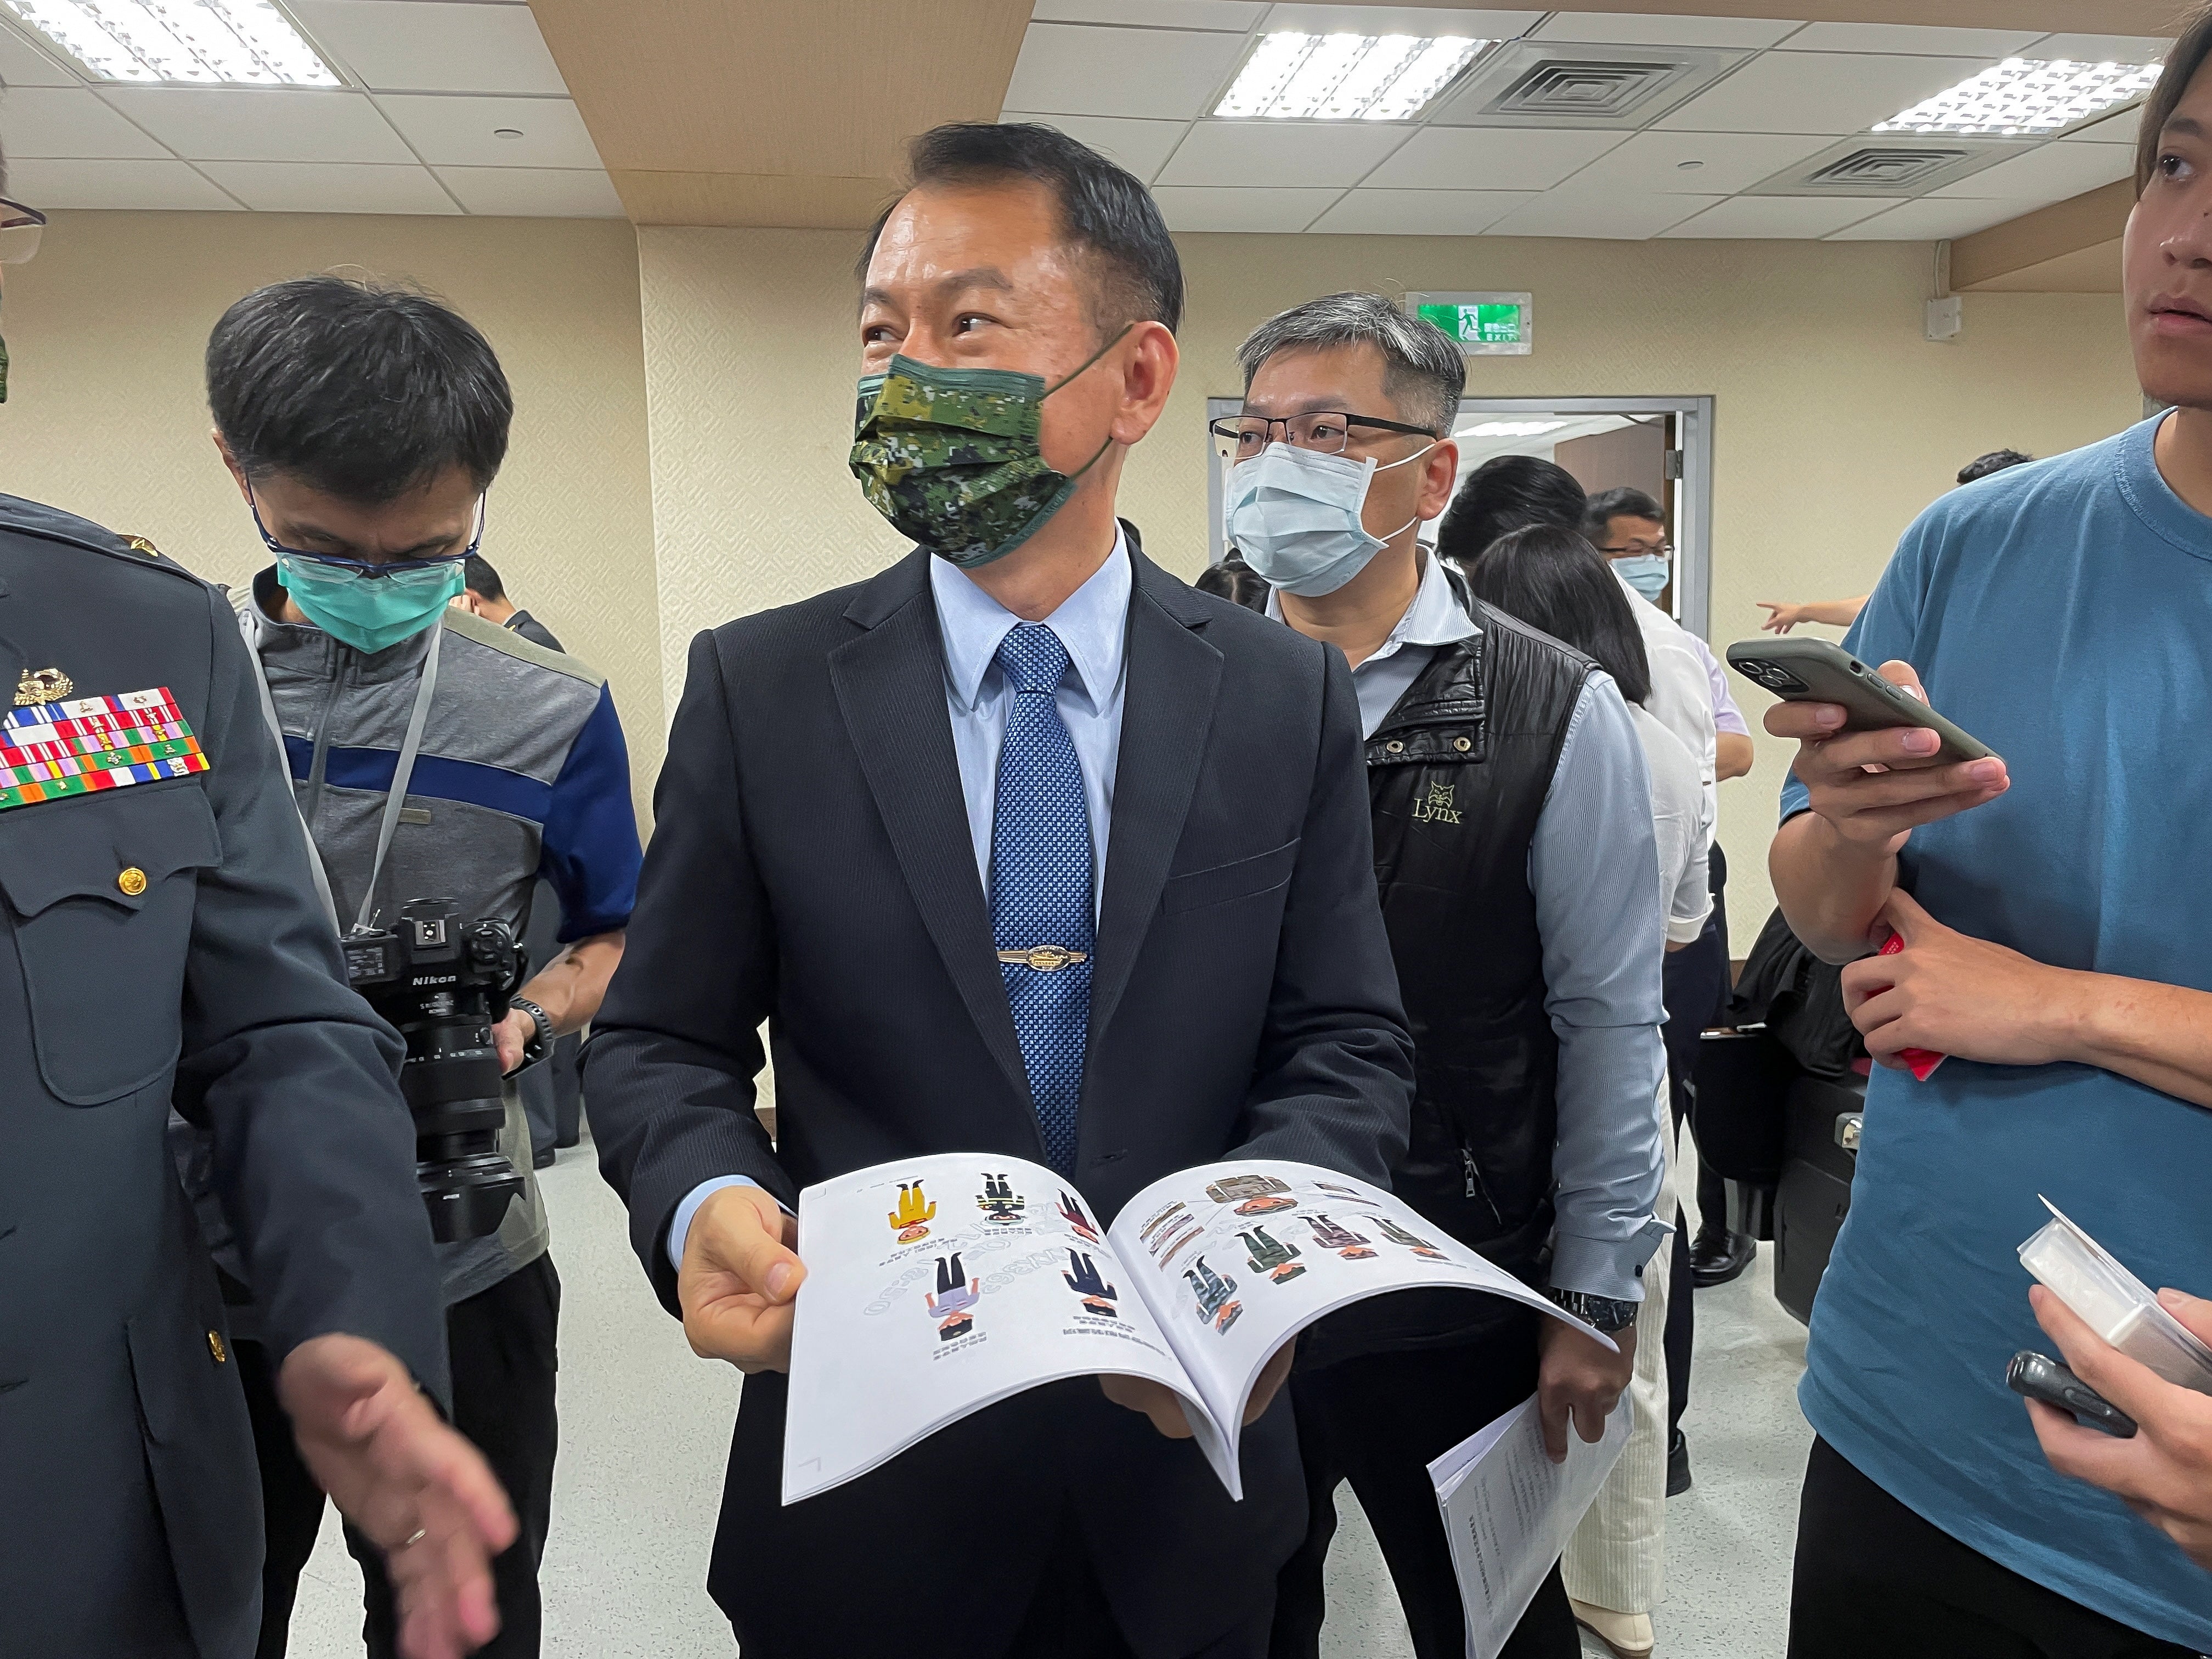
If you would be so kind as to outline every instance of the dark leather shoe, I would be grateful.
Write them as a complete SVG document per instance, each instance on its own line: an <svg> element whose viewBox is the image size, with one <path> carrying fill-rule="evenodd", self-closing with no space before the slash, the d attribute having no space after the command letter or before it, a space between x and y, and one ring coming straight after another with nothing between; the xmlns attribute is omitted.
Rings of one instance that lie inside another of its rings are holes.
<svg viewBox="0 0 2212 1659"><path fill-rule="evenodd" d="M1716 1236L1701 1232L1692 1243L1691 1255L1693 1284L1697 1289L1712 1288L1732 1281L1742 1274L1756 1258L1756 1241L1747 1234L1728 1232Z"/></svg>
<svg viewBox="0 0 2212 1659"><path fill-rule="evenodd" d="M552 1146L548 1146L533 1152L533 1166L535 1170L544 1170L555 1164L557 1149Z"/></svg>
<svg viewBox="0 0 2212 1659"><path fill-rule="evenodd" d="M1668 1454L1666 1495L1670 1498L1689 1491L1692 1483L1686 1437L1679 1428L1674 1431Z"/></svg>

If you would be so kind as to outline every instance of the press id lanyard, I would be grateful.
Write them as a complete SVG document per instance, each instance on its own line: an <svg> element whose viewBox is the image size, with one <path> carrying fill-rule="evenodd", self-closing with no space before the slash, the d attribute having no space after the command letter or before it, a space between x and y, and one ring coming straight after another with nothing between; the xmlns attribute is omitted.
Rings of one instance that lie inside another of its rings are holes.
<svg viewBox="0 0 2212 1659"><path fill-rule="evenodd" d="M354 927L355 933L369 929L375 914L382 871L398 825L434 695L444 628L442 617L434 626L380 823L368 882ZM240 627L253 667L263 715L283 755L285 738L258 647L260 627L257 605L249 604L239 612ZM321 855L294 794L294 804L310 854L311 872L324 908L335 930L341 931L333 892Z"/></svg>

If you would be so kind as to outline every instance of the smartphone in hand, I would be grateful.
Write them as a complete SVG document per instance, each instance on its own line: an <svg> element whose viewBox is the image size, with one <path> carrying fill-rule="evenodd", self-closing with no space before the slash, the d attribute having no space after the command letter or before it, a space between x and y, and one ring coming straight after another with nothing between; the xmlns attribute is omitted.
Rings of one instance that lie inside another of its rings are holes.
<svg viewBox="0 0 2212 1659"><path fill-rule="evenodd" d="M1911 726L1935 730L1942 739L1936 763L1958 763L1989 757L1991 750L1831 641L1811 638L1743 641L1729 646L1726 655L1731 667L1786 701L1834 703L1846 709L1845 732Z"/></svg>

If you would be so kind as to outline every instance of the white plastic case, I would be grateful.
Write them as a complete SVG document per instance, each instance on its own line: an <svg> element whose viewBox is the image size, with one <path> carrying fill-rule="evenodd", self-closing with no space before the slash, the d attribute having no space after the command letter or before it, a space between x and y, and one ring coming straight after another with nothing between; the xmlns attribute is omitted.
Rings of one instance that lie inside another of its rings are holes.
<svg viewBox="0 0 2212 1659"><path fill-rule="evenodd" d="M2111 1345L2171 1382L2212 1395L2212 1351L2156 1302L2154 1294L2097 1242L2044 1197L2054 1218L2019 1247L2018 1255L2024 1267Z"/></svg>

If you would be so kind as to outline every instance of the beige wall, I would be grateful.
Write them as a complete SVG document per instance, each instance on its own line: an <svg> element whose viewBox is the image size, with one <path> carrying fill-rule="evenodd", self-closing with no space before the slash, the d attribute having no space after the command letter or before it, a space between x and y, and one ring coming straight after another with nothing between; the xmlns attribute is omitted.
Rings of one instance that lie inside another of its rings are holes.
<svg viewBox="0 0 2212 1659"><path fill-rule="evenodd" d="M662 734L635 240L626 222L474 218L78 212L57 214L34 262L9 270L0 320L13 356L9 401L0 407L0 490L50 502L153 542L209 579L236 584L267 562L250 520L210 444L199 359L210 327L229 303L257 284L334 269L413 280L452 302L483 330L501 355L518 404L509 460L490 498L484 550L515 599L542 616L573 652L609 675L632 744L641 805L658 765Z"/></svg>
<svg viewBox="0 0 2212 1659"><path fill-rule="evenodd" d="M1711 394L1717 399L1712 638L1717 646L1755 632L1758 599L1833 597L1863 591L1876 577L1902 529L1974 454L2007 445L2047 455L2109 435L2141 412L2116 295L1967 295L1964 336L1947 345L1921 337L1931 259L1924 244L1588 241L1197 234L1180 238L1190 291L1182 377L1163 426L1129 459L1121 509L1146 532L1146 550L1187 574L1206 556L1204 399L1239 392L1233 349L1250 327L1278 308L1332 289L1528 289L1535 295L1535 352L1529 358L1472 360L1469 392L1497 395ZM665 667L672 706L687 639L698 627L866 575L896 555L900 544L862 501L845 468L855 361L852 232L643 229L640 236ZM1757 771L1722 792L1739 955L1771 905L1763 857L1788 752L1760 734ZM1765 699L1738 679L1735 689L1755 725Z"/></svg>

